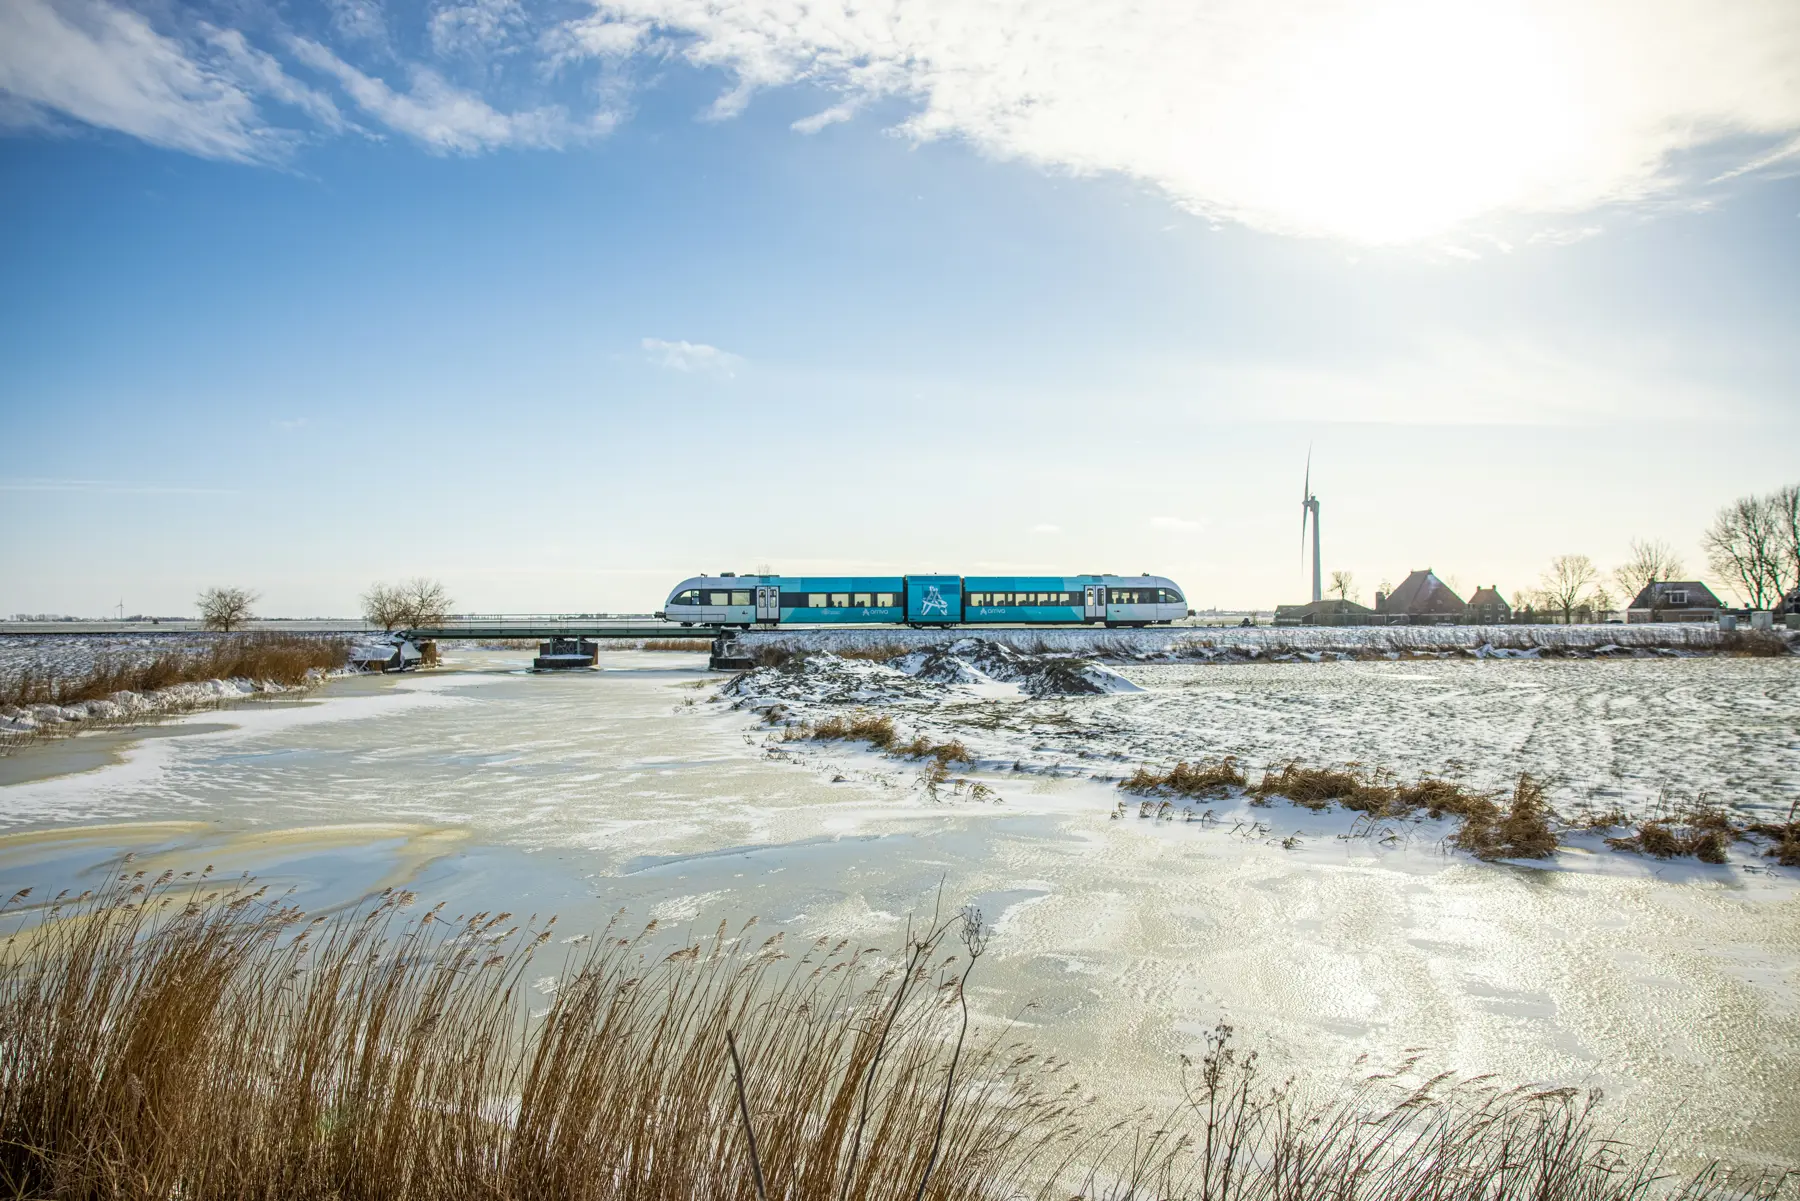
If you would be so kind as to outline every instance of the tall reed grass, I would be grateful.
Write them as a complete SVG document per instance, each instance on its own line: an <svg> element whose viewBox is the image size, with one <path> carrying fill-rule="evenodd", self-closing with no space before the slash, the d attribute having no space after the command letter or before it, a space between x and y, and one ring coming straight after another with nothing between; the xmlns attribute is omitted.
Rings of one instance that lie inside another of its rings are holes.
<svg viewBox="0 0 1800 1201"><path fill-rule="evenodd" d="M153 650L147 653L105 653L85 667L69 673L32 665L0 678L0 705L71 704L104 699L119 691L151 692L178 684L217 679L243 678L294 686L304 683L312 672L334 670L345 665L351 647L348 640L279 633L254 633L213 638L203 645Z"/></svg>
<svg viewBox="0 0 1800 1201"><path fill-rule="evenodd" d="M966 988L988 941L978 912L931 920L887 958L822 941L799 947L743 929L671 944L656 930L553 944L554 924L497 912L451 917L440 907L411 917L409 894L390 892L360 911L313 920L248 883L138 873L14 919L19 929L0 949L0 1187L12 1196L155 1201L670 1198L811 1201L1190 1198L1207 1201L1631 1201L1653 1197L1773 1197L1784 1179L1665 1178L1656 1155L1605 1139L1590 1098L1560 1089L1506 1089L1439 1078L1399 1091L1385 1074L1317 1099L1270 1080L1221 1025L1180 1072L1185 1102L1173 1111L1105 1122L1055 1063L1014 1042L1006 1024L972 1021Z"/></svg>

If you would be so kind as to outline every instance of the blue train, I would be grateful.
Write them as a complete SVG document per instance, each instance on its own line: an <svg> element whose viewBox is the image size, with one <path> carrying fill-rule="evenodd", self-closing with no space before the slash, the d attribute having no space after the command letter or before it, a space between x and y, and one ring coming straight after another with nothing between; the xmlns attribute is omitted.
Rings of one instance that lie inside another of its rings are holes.
<svg viewBox="0 0 1800 1201"><path fill-rule="evenodd" d="M1167 624L1190 615L1183 593L1173 581L1160 576L964 577L949 575L914 575L899 577L806 577L726 575L687 578L675 586L658 617L688 625L903 624L913 627L994 624L1102 624L1110 628Z"/></svg>

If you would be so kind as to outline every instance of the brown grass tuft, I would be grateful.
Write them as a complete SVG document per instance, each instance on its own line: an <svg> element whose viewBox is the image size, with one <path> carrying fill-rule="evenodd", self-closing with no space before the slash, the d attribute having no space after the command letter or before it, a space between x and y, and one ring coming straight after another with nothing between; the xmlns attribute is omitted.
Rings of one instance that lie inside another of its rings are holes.
<svg viewBox="0 0 1800 1201"><path fill-rule="evenodd" d="M1233 758L1191 766L1184 762L1165 774L1141 767L1119 787L1138 794L1172 793L1185 796L1219 796L1241 787L1254 805L1281 798L1314 811L1324 811L1333 804L1380 819L1401 819L1421 812L1434 819L1450 816L1462 819L1451 843L1484 859L1550 857L1558 845L1550 824L1553 814L1538 783L1528 774L1521 775L1511 800L1504 808L1492 795L1470 792L1453 781L1429 777L1406 785L1380 773L1368 774L1348 768L1318 768L1290 762L1277 769L1265 770L1259 782L1248 786Z"/></svg>
<svg viewBox="0 0 1800 1201"><path fill-rule="evenodd" d="M879 750L889 748L897 741L898 735L893 719L887 716L857 713L849 716L835 715L815 724L803 727L800 737L826 741L866 741Z"/></svg>
<svg viewBox="0 0 1800 1201"><path fill-rule="evenodd" d="M638 648L645 651L670 652L709 652L712 645L711 640L702 638L654 638L644 640Z"/></svg>
<svg viewBox="0 0 1800 1201"><path fill-rule="evenodd" d="M1453 844L1483 859L1549 858L1556 852L1558 841L1550 825L1552 814L1541 787L1529 773L1521 773L1509 805L1503 811L1492 799L1482 798L1483 804L1474 805L1464 815L1463 824L1452 838Z"/></svg>
<svg viewBox="0 0 1800 1201"><path fill-rule="evenodd" d="M1660 859L1671 859L1691 855L1705 863L1722 864L1727 862L1730 843L1746 834L1745 828L1738 826L1724 809L1706 804L1703 797L1700 803L1665 816L1640 823L1635 834L1606 839L1606 844L1614 849L1648 855Z"/></svg>
<svg viewBox="0 0 1800 1201"><path fill-rule="evenodd" d="M1187 797L1224 796L1232 789L1245 787L1246 779L1233 757L1228 756L1221 760L1211 760L1192 765L1183 761L1164 774L1140 766L1133 775L1118 786L1125 791L1140 794L1168 792Z"/></svg>

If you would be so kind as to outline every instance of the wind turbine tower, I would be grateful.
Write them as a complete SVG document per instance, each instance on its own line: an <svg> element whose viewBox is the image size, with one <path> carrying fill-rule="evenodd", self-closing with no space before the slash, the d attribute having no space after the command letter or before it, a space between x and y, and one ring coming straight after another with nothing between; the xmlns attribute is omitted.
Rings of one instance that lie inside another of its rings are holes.
<svg viewBox="0 0 1800 1201"><path fill-rule="evenodd" d="M1322 601L1322 572L1320 554L1320 532L1319 525L1320 501L1310 490L1310 452L1309 448L1303 494L1302 553L1304 559L1306 530L1309 517L1312 526L1313 542L1312 585L1312 602Z"/></svg>

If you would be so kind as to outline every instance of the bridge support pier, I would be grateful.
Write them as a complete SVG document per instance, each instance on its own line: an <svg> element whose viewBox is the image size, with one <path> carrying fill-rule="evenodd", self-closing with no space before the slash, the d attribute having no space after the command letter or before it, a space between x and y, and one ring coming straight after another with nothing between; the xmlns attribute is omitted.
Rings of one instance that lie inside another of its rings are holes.
<svg viewBox="0 0 1800 1201"><path fill-rule="evenodd" d="M735 636L722 630L713 639L708 669L714 670L737 671L749 670L757 666L753 660L741 654L735 640Z"/></svg>

